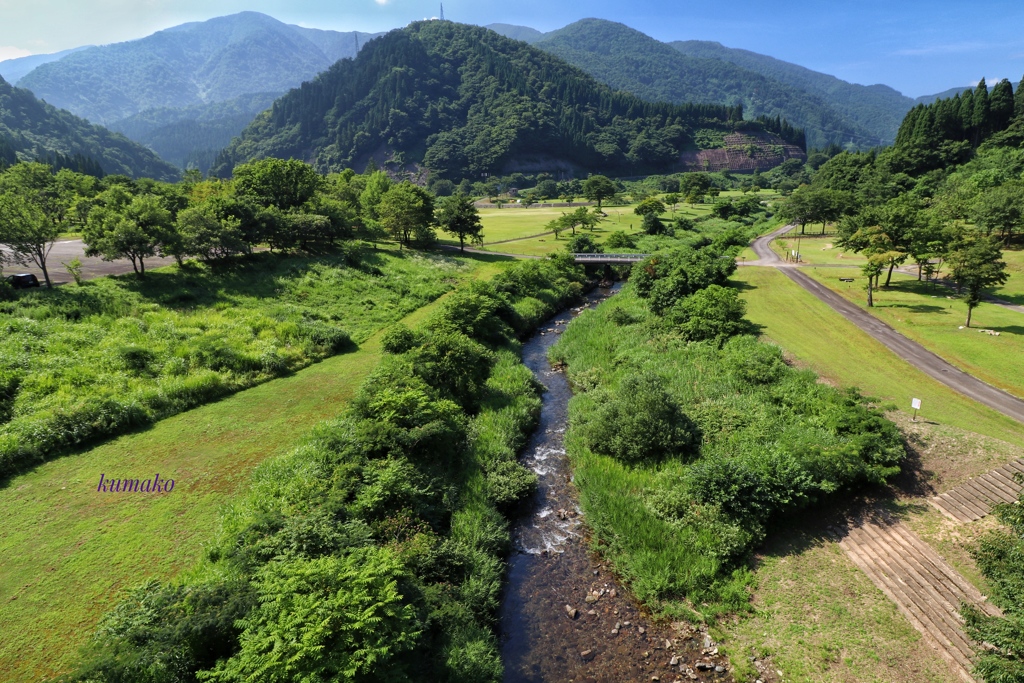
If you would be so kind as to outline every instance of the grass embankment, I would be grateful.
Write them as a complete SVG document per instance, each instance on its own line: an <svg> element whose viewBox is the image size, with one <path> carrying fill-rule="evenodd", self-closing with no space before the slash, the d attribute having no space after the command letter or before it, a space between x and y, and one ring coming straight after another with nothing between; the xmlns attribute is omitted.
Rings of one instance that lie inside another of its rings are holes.
<svg viewBox="0 0 1024 683"><path fill-rule="evenodd" d="M98 617L118 603L120 591L149 578L167 580L194 563L219 530L219 510L247 485L252 468L264 460L288 451L316 422L337 414L381 358L379 337L371 336L357 351L325 360L298 372L161 421L149 427L79 453L42 464L30 472L8 480L0 493L0 515L5 521L0 533L0 629L5 635L0 644L0 669L6 681L35 680L65 669L75 658L77 648L91 636ZM110 477L150 477L157 473L176 482L174 492L159 496L98 494L95 489L101 472ZM488 262L472 269L472 277L489 278L504 267L500 262ZM436 301L404 317L405 324L417 325L438 305ZM462 268L462 277L469 277L470 268Z"/></svg>
<svg viewBox="0 0 1024 683"><path fill-rule="evenodd" d="M910 398L921 398L923 402L922 418L1012 442L1024 439L1024 426L955 392L915 369L777 270L769 268L740 268L732 278L741 288L742 296L747 303L747 318L760 326L766 336L821 375L844 387L858 387L867 395L892 402L902 411L910 414ZM984 335L984 340L1001 339Z"/></svg>
<svg viewBox="0 0 1024 683"><path fill-rule="evenodd" d="M806 516L791 519L786 528L775 530L758 554L753 615L724 627L730 654L742 673L754 673L749 657L771 655L770 669L783 671L785 680L846 681L870 675L871 680L901 682L949 680L948 668L880 591L852 563L826 533L827 521ZM944 491L1019 456L1024 426L956 393L910 366L773 268L743 268L733 276L747 304L747 318L761 326L764 336L781 345L796 362L809 366L827 380L844 387L856 386L868 395L897 404L900 415L889 413L899 422L916 456L909 478L918 495L929 490ZM968 551L987 524L955 525L908 492L887 505L953 566L987 594L987 587ZM923 398L925 408L917 423L911 421L910 397Z"/></svg>
<svg viewBox="0 0 1024 683"><path fill-rule="evenodd" d="M500 597L504 555L509 541L505 512L530 491L536 478L515 459L536 419L540 407L539 387L519 360L514 334L523 334L582 292L582 270L564 260L515 264L488 282L466 285L420 314L418 329L392 328L382 336L383 361L363 383L350 405L335 404L332 419L318 423L293 449L260 465L246 494L232 502L200 563L175 583L151 582L133 591L107 619L75 680L131 680L135 671L175 672L175 678L192 679L199 670L216 669L210 680L455 680L497 682L502 672L493 625Z"/></svg>
<svg viewBox="0 0 1024 683"><path fill-rule="evenodd" d="M1024 314L992 304L983 302L973 311L972 328L961 328L966 321L967 305L955 297L953 291L941 285L919 282L913 277L899 273L893 273L891 287L876 291L874 308L866 307L866 295L863 290L864 278L859 272L843 269L820 269L808 268L804 272L952 364L986 382L1020 397L1024 397ZM853 283L840 282L839 277L854 277ZM996 337L982 330L991 330L1001 333Z"/></svg>
<svg viewBox="0 0 1024 683"><path fill-rule="evenodd" d="M195 265L152 272L142 281L132 276L102 278L79 286L27 292L0 305L0 476L9 475L69 449L115 435L296 370L352 347L382 326L396 320L451 289L464 267L458 259L443 255L422 256L365 251L349 244L341 254L317 258L260 254L214 266Z"/></svg>

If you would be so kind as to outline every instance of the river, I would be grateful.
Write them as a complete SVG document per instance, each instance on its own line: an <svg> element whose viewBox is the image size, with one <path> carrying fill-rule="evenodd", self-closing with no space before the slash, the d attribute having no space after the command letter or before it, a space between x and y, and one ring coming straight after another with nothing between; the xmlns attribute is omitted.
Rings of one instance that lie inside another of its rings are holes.
<svg viewBox="0 0 1024 683"><path fill-rule="evenodd" d="M606 682L649 681L728 680L727 665L704 630L679 623L655 622L645 614L604 564L589 551L563 440L572 392L564 373L550 367L547 354L573 317L613 295L617 287L594 290L582 306L556 316L523 345L523 361L545 387L539 425L521 457L521 462L538 474L538 488L513 528L513 552L509 560L507 583L500 614L501 640L506 683Z"/></svg>

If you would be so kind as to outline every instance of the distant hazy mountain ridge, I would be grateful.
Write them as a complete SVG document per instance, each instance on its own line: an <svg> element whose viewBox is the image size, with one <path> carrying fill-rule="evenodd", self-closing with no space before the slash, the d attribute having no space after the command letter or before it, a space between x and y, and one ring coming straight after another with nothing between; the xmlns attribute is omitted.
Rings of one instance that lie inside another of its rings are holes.
<svg viewBox="0 0 1024 683"><path fill-rule="evenodd" d="M105 173L170 180L178 177L178 169L165 162L150 150L124 137L36 99L30 91L13 87L0 77L0 150L8 163L13 150L16 159L33 160L58 154L69 156L81 155L97 162Z"/></svg>
<svg viewBox="0 0 1024 683"><path fill-rule="evenodd" d="M19 83L47 102L98 123L109 124L150 109L170 107L179 108L228 100L248 93L283 92L320 73L337 60L355 55L357 38L362 46L373 34L343 34L291 26L256 12L246 12L202 22L185 24L133 41L89 48L37 67Z"/></svg>

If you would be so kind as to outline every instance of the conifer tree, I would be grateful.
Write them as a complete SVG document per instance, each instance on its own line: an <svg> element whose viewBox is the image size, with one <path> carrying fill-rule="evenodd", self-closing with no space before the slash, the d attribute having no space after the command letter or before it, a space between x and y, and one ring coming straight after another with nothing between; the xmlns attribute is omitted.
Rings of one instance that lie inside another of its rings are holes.
<svg viewBox="0 0 1024 683"><path fill-rule="evenodd" d="M1024 117L1024 76L1022 78L1015 93L1014 102L1015 100L1014 111L1015 117Z"/></svg>
<svg viewBox="0 0 1024 683"><path fill-rule="evenodd" d="M1006 79L1002 79L993 89L989 99L990 114L989 118L991 131L998 132L1006 129L1013 115L1014 109L1014 95L1011 83Z"/></svg>
<svg viewBox="0 0 1024 683"><path fill-rule="evenodd" d="M988 87L984 78L979 81L974 93L972 113L969 122L973 145L978 145L988 132L988 128L990 111Z"/></svg>

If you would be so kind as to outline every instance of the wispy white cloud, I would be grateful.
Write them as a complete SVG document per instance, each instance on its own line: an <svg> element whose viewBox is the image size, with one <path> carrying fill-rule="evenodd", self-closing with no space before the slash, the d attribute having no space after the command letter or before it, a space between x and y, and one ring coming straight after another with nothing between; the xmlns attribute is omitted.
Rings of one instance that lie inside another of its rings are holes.
<svg viewBox="0 0 1024 683"><path fill-rule="evenodd" d="M21 57L32 55L31 51L11 46L0 46L0 61Z"/></svg>

